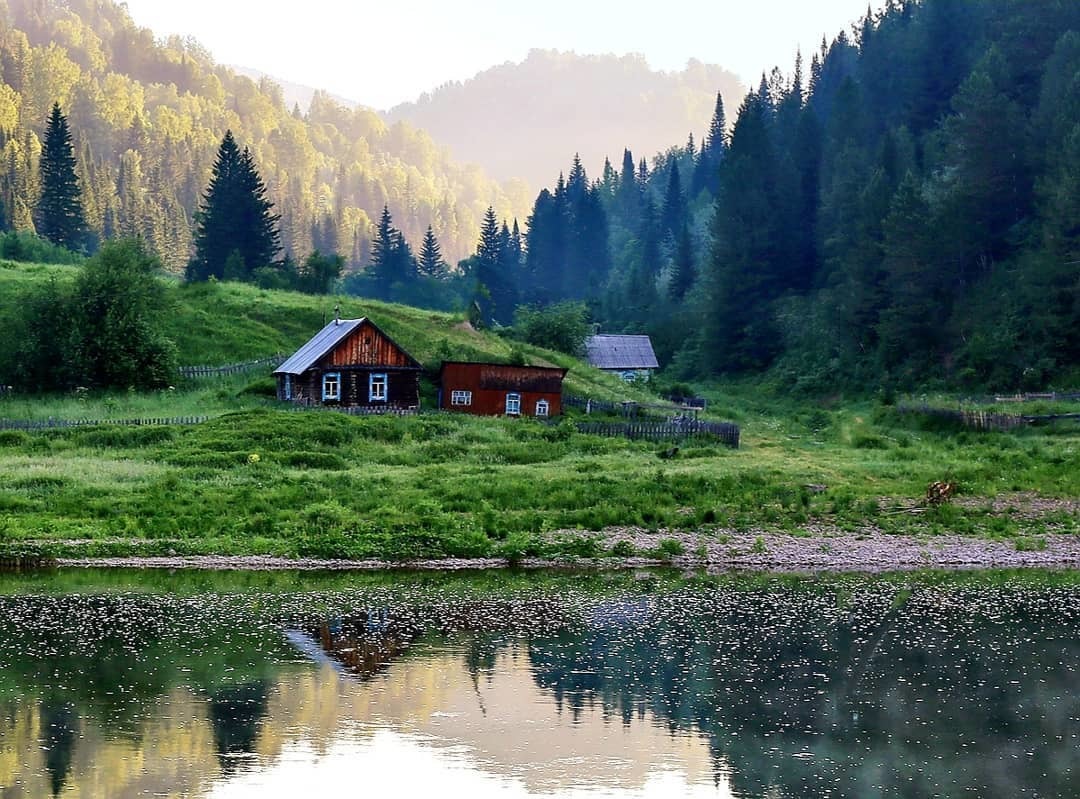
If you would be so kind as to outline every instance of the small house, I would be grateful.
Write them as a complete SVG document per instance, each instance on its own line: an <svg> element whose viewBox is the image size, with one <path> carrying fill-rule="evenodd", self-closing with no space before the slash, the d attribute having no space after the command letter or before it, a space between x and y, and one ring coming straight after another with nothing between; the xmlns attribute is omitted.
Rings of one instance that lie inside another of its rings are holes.
<svg viewBox="0 0 1080 799"><path fill-rule="evenodd" d="M348 320L336 319L328 324L279 367L274 372L279 400L309 405L395 409L408 409L419 407L419 378L423 367L399 345L367 318Z"/></svg>
<svg viewBox="0 0 1080 799"><path fill-rule="evenodd" d="M542 418L561 415L562 386L567 370L562 368L448 361L441 365L439 403L441 409L489 416L493 415L526 416Z"/></svg>
<svg viewBox="0 0 1080 799"><path fill-rule="evenodd" d="M587 360L590 365L601 370L618 374L624 381L648 380L654 370L660 368L648 335L616 335L600 334L589 337L586 341Z"/></svg>

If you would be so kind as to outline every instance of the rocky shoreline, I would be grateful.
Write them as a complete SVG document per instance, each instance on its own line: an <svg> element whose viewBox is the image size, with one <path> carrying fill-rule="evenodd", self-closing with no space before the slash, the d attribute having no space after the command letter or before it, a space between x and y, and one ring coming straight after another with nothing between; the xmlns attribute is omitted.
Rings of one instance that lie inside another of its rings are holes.
<svg viewBox="0 0 1080 799"><path fill-rule="evenodd" d="M261 556L197 556L62 558L55 562L60 568L151 568L164 569L340 571L345 570L477 570L516 567L524 568L627 569L662 566L718 573L729 571L792 573L851 572L874 573L925 569L948 570L1038 568L1080 568L1080 534L1049 534L1023 538L991 539L960 536L902 536L870 532L848 533L836 532L801 535L759 532L689 533L622 528L603 534L607 549L624 541L627 551L670 554L651 556L540 559L528 558L513 562L501 558L467 559L450 558L412 561L295 559Z"/></svg>

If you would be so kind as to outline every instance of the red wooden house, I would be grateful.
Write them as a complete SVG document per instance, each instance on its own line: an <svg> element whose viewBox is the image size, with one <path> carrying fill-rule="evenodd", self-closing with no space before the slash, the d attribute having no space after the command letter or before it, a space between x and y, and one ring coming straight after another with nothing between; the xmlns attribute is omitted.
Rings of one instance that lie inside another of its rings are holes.
<svg viewBox="0 0 1080 799"><path fill-rule="evenodd" d="M311 405L406 409L419 407L419 376L423 367L370 320L363 318L351 320L336 319L327 325L274 372L278 385L278 399Z"/></svg>
<svg viewBox="0 0 1080 799"><path fill-rule="evenodd" d="M439 406L443 409L483 415L529 416L543 418L561 414L562 382L568 370L561 368L447 361L443 363L440 372Z"/></svg>

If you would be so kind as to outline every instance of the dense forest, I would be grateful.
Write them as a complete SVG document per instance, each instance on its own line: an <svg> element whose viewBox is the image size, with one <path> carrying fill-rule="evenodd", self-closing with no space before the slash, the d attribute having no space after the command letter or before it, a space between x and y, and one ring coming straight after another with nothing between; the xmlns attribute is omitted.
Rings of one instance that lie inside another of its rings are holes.
<svg viewBox="0 0 1080 799"><path fill-rule="evenodd" d="M43 131L54 102L68 112L87 232L100 239L137 235L174 271L188 266L188 277L257 278L259 264L229 269L228 240L214 244L214 264L204 258L217 146L227 129L253 186L272 250L279 240L292 287L324 292L342 272L338 252L353 266L343 285L348 292L430 307L469 309L475 323L540 327L552 306L546 337L584 328L586 317L605 330L649 333L672 380L766 374L779 389L815 392L928 387L1038 389L1080 380L1080 6L1068 0L892 0L785 72L776 67L732 110L715 94L711 126L650 159L624 149L591 178L581 157L518 218L520 205L476 172L456 167L424 135L399 122L388 128L370 111L348 110L317 94L307 114L286 111L278 86L245 79L217 66L191 41L156 42L115 4L90 0L0 0L0 226L26 232L42 221ZM532 156L507 142L503 148L525 162Z"/></svg>
<svg viewBox="0 0 1080 799"><path fill-rule="evenodd" d="M792 75L773 69L741 103L730 129L719 99L710 131L647 162L627 152L591 181L579 160L534 202L522 257L511 255L490 290L495 320L508 321L515 305L584 300L604 330L648 332L673 377L769 373L779 387L825 393L848 387L886 390L924 386L1037 388L1077 379L1080 357L1080 5L1070 0L992 0L894 0L795 65Z"/></svg>
<svg viewBox="0 0 1080 799"><path fill-rule="evenodd" d="M196 42L173 37L162 41L133 23L124 6L107 0L0 0L0 227L33 232L40 190L38 165L44 129L53 103L59 103L71 126L87 223L97 239L141 235L171 270L182 271L192 252L193 218L208 183L216 149L229 128L243 146L250 147L280 219L283 251L299 260L315 249L343 254L354 269L367 264L372 234L384 205L390 207L403 233L418 241L430 224L450 258L464 256L475 245L484 211L489 205L510 216L529 204L523 184L499 187L478 168L458 164L427 135L406 123L387 124L373 110L345 108L325 94L315 94L307 111L286 108L280 87L268 80L255 82L217 64Z"/></svg>
<svg viewBox="0 0 1080 799"><path fill-rule="evenodd" d="M498 179L523 178L535 192L575 150L588 168L599 168L608 152L631 144L644 155L653 156L708 123L718 90L730 106L739 103L747 89L737 76L723 68L691 59L684 70L677 72L654 71L642 55L582 55L571 52L532 50L523 62L497 65L464 82L448 82L414 102L398 105L385 115L392 121L403 121L426 131L462 160L479 164Z"/></svg>

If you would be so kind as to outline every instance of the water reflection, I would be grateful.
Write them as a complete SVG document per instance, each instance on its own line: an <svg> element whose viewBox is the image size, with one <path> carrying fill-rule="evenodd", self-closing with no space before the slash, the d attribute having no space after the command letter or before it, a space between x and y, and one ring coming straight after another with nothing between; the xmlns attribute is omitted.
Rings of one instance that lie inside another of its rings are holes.
<svg viewBox="0 0 1080 799"><path fill-rule="evenodd" d="M281 592L19 594L0 598L0 797L287 796L385 790L404 795L447 791L475 796L554 795L792 797L819 796L1075 796L1080 782L1080 687L1077 683L1080 578L907 577L813 581L614 582L599 588L566 578L463 591L453 581L421 588L354 585Z"/></svg>

